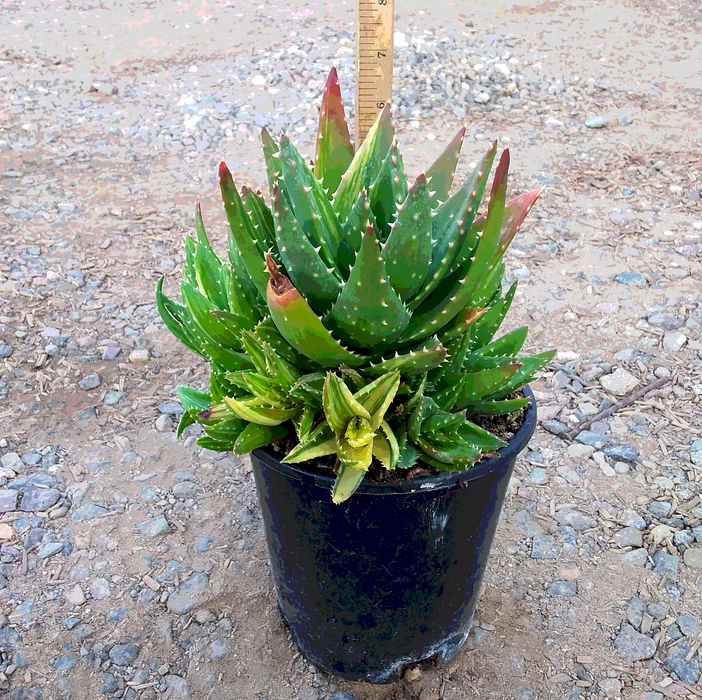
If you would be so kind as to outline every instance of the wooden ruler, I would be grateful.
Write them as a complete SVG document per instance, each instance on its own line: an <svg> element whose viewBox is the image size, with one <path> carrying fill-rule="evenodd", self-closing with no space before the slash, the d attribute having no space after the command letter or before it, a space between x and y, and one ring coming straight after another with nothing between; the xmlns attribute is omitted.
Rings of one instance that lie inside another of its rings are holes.
<svg viewBox="0 0 702 700"><path fill-rule="evenodd" d="M355 150L359 149L378 114L392 97L394 14L394 0L357 0L356 73L355 114Z"/></svg>

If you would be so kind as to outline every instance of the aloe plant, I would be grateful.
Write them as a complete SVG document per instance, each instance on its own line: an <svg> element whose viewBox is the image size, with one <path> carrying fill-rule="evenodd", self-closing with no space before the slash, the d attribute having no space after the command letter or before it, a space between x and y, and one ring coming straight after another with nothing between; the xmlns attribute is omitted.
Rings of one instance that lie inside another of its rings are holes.
<svg viewBox="0 0 702 700"><path fill-rule="evenodd" d="M303 462L329 455L337 456L333 501L342 502L356 490L375 458L385 469L407 469L420 461L439 470L462 471L505 442L467 419L474 414L505 415L526 406L528 399L512 396L552 359L554 351L523 357L526 327L494 338L514 299L516 283L502 296L503 255L542 190L538 189L506 200L509 150L500 155L484 214L478 215L497 149L494 143L465 181L449 196L465 129L461 129L429 169L408 182L387 103L359 150L355 153L345 118L336 71L332 68L322 98L315 160L308 163L285 133L277 144L265 128L261 131L271 202L244 186L240 194L225 163L220 164L219 178L229 229L228 256L218 256L208 241L199 205L195 217L196 237L186 238L180 304L166 297L159 281L156 304L166 325L185 345L211 363L209 391L179 388L184 411L177 433L196 420L205 426L198 443L206 448L244 453L288 437L297 442L283 461Z"/></svg>

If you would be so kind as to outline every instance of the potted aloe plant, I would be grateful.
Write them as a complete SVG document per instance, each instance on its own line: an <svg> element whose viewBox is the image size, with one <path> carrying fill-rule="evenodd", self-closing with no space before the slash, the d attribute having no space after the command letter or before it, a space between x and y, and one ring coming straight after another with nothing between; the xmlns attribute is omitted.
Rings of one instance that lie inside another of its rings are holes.
<svg viewBox="0 0 702 700"><path fill-rule="evenodd" d="M210 362L209 389L179 388L184 411L177 433L196 421L205 427L198 444L212 450L251 453L279 606L300 652L320 669L348 678L381 683L397 678L406 665L434 657L447 661L460 649L468 635L490 546L515 460L535 430L536 406L527 384L554 354L520 355L528 330L521 327L494 339L515 295L516 283L502 296L503 255L541 190L506 200L509 152L502 152L482 216L479 211L497 149L494 143L456 193L449 195L465 129L461 130L430 168L411 182L407 179L387 104L356 153L349 136L336 71L331 69L322 100L315 160L309 164L284 133L277 144L264 127L262 137L271 202L245 186L239 194L226 164L220 164L219 179L230 231L226 258L212 250L198 205L195 218L196 238L186 238L180 305L166 296L158 283L156 303L167 328L189 348Z"/></svg>

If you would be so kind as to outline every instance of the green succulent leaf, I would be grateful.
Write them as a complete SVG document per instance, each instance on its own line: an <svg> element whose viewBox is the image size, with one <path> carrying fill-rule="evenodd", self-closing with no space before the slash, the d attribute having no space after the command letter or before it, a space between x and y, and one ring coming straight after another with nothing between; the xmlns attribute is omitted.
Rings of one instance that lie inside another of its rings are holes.
<svg viewBox="0 0 702 700"><path fill-rule="evenodd" d="M187 309L168 298L162 291L164 277L161 277L157 284L156 295L156 304L161 318L168 329L180 342L197 354L205 358L206 355L201 345L200 338L192 332L187 323L188 314Z"/></svg>
<svg viewBox="0 0 702 700"><path fill-rule="evenodd" d="M298 352L324 367L337 367L342 364L357 368L366 362L366 358L355 354L345 348L334 338L287 277L280 273L272 258L268 257L267 262L271 276L267 293L268 304L272 318L279 332Z"/></svg>
<svg viewBox="0 0 702 700"><path fill-rule="evenodd" d="M261 195L260 191L255 193L249 188L243 185L242 190L242 202L248 215L255 232L257 245L262 256L267 252L275 250L274 222L272 214Z"/></svg>
<svg viewBox="0 0 702 700"><path fill-rule="evenodd" d="M332 491L332 500L334 504L339 504L347 500L353 495L360 485L365 475L365 471L359 470L352 467L342 464L339 469Z"/></svg>
<svg viewBox="0 0 702 700"><path fill-rule="evenodd" d="M488 310L486 307L472 307L464 309L456 315L452 321L447 325L439 336L440 341L444 344L447 345L456 340L472 327Z"/></svg>
<svg viewBox="0 0 702 700"><path fill-rule="evenodd" d="M192 387L184 386L180 386L177 388L180 401L185 410L201 411L212 405L212 400L209 392L196 389Z"/></svg>
<svg viewBox="0 0 702 700"><path fill-rule="evenodd" d="M400 448L396 437L390 425L385 420L380 423L379 429L375 434L373 441L372 453L382 464L387 469L394 469L397 465L400 459Z"/></svg>
<svg viewBox="0 0 702 700"><path fill-rule="evenodd" d="M474 170L453 196L446 201L433 213L432 226L432 255L426 279L420 291L411 301L412 308L416 308L423 301L436 289L454 264L470 231L470 227L479 207L496 151L496 142L483 157Z"/></svg>
<svg viewBox="0 0 702 700"><path fill-rule="evenodd" d="M192 411L186 410L181 414L179 421L176 431L176 437L179 438L186 427L193 424L197 422L195 417Z"/></svg>
<svg viewBox="0 0 702 700"><path fill-rule="evenodd" d="M410 189L402 205L397 207L397 217L390 227L390 232L382 248L381 254L395 291L405 300L413 296L422 286L426 278L432 254L432 229L430 200L426 177L421 173Z"/></svg>
<svg viewBox="0 0 702 700"><path fill-rule="evenodd" d="M431 199L431 208L435 209L443 202L448 199L455 173L458 159L465 134L466 128L463 126L442 153L426 172L426 177L432 192Z"/></svg>
<svg viewBox="0 0 702 700"><path fill-rule="evenodd" d="M249 423L240 434L233 445L233 449L236 454L246 454L254 450L272 443L274 443L288 435L289 429L284 425L276 425L272 426Z"/></svg>
<svg viewBox="0 0 702 700"><path fill-rule="evenodd" d="M342 467L347 467L364 472L368 470L372 462L373 452L372 454L373 442L372 438L368 443L356 447L349 442L345 435L337 435L337 456Z"/></svg>
<svg viewBox="0 0 702 700"><path fill-rule="evenodd" d="M483 398L494 400L502 398L522 387L533 379L534 375L551 361L556 353L556 349L526 357L520 357L519 361L521 364L518 371L503 385L496 387L494 391L484 395Z"/></svg>
<svg viewBox="0 0 702 700"><path fill-rule="evenodd" d="M481 347L478 346L474 352L485 357L493 357L516 356L521 349L527 337L528 331L528 327L520 327Z"/></svg>
<svg viewBox="0 0 702 700"><path fill-rule="evenodd" d="M240 273L241 262L261 297L265 298L267 279L263 256L259 250L265 246L265 242L261 241L255 231L234 184L231 173L223 161L219 168L219 179L225 210L230 227L230 259L234 268ZM232 260L232 247L236 250L239 257Z"/></svg>
<svg viewBox="0 0 702 700"><path fill-rule="evenodd" d="M350 138L349 131L345 116L336 68L332 67L324 89L321 106L316 147L315 170L315 177L322 181L322 187L330 193L335 192L354 155L354 148Z"/></svg>
<svg viewBox="0 0 702 700"><path fill-rule="evenodd" d="M283 134L280 140L280 160L282 168L282 175L295 217L303 232L315 247L319 247L319 254L329 268L336 268L336 258L342 234L341 226L329 200L323 191L321 183L315 177L309 166L287 136Z"/></svg>
<svg viewBox="0 0 702 700"><path fill-rule="evenodd" d="M336 299L341 288L341 284L335 269L327 266L310 240L299 231L297 222L281 194L277 184L273 185L273 200L276 219L275 237L282 262L291 280L305 298L320 312L326 311Z"/></svg>
<svg viewBox="0 0 702 700"><path fill-rule="evenodd" d="M181 282L181 295L191 319L207 337L209 342L213 342L230 349L238 349L242 347L239 335L241 329L230 321L214 317L212 312L218 310L211 302L196 289L192 287L186 282Z"/></svg>
<svg viewBox="0 0 702 700"><path fill-rule="evenodd" d="M240 400L228 397L224 397L223 401L232 413L244 420L253 423L270 426L278 425L294 417L299 411L298 407L290 408L275 408L260 404L264 403L259 399L254 399Z"/></svg>
<svg viewBox="0 0 702 700"><path fill-rule="evenodd" d="M477 399L471 399L466 408L469 413L474 414L499 415L506 415L522 408L530 403L528 398L517 398L492 401Z"/></svg>
<svg viewBox="0 0 702 700"><path fill-rule="evenodd" d="M384 418L387 410L394 399L400 384L400 374L398 370L384 375L368 384L353 395L354 399L368 412L372 430L377 430ZM363 415L359 413L356 415Z"/></svg>
<svg viewBox="0 0 702 700"><path fill-rule="evenodd" d="M282 461L288 463L298 463L337 453L337 440L334 433L325 420L310 432L306 440L301 442L291 450L288 454Z"/></svg>
<svg viewBox="0 0 702 700"><path fill-rule="evenodd" d="M377 222L380 240L386 240L390 230L390 226L395 219L397 206L404 202L408 194L407 182L401 155L398 148L397 140L393 139L392 144L382 163L380 171L371 186L369 193L370 205Z"/></svg>
<svg viewBox="0 0 702 700"><path fill-rule="evenodd" d="M394 135L394 129L390 116L391 107L389 101L380 113L367 135L362 145L358 148L335 193L333 207L342 223L346 221L353 205L364 186L368 190L377 177L385 157L391 145Z"/></svg>
<svg viewBox="0 0 702 700"><path fill-rule="evenodd" d="M404 377L414 376L440 366L446 359L448 353L446 348L439 341L437 337L433 336L410 350L400 353L396 353L395 357L384 359L375 364L371 364L363 368L363 373L369 376L379 376L397 370Z"/></svg>
<svg viewBox="0 0 702 700"><path fill-rule="evenodd" d="M354 396L346 385L336 374L329 372L326 376L323 393L323 408L327 422L334 432L338 434L346 430L348 423L355 417L362 417L370 422L371 414Z"/></svg>
<svg viewBox="0 0 702 700"><path fill-rule="evenodd" d="M361 248L349 276L330 312L325 318L325 322L334 328L341 337L357 346L365 348L373 348L380 344L390 344L401 335L412 317L390 282L380 252L378 242L372 229L368 226L362 240Z"/></svg>

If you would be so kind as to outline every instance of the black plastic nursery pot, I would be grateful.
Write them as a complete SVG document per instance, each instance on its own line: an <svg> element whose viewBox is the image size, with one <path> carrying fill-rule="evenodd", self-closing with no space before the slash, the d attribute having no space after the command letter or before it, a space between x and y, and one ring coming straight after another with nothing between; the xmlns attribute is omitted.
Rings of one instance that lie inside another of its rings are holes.
<svg viewBox="0 0 702 700"><path fill-rule="evenodd" d="M274 454L262 448L251 454L279 607L300 653L317 668L349 680L384 683L399 679L406 666L435 657L445 664L463 646L470 629L492 541L516 459L533 434L537 422L534 395L527 386L523 391L530 401L523 424L507 446L499 450L499 457L484 459L466 471L425 476L401 482L363 482L354 495L339 506L331 502L332 477L316 473L301 466L281 463Z"/></svg>

